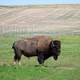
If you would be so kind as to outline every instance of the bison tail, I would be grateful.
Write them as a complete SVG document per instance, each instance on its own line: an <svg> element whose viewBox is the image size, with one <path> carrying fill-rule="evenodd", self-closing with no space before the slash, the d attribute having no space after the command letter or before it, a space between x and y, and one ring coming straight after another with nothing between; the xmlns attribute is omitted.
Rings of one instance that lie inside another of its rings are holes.
<svg viewBox="0 0 80 80"><path fill-rule="evenodd" d="M15 41L12 46L12 48L16 48L13 46L15 45Z"/></svg>

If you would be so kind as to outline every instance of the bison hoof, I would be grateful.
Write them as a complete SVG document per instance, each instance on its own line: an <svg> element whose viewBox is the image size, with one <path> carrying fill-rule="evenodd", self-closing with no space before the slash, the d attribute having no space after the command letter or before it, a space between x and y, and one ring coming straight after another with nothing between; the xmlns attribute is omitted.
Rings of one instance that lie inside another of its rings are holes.
<svg viewBox="0 0 80 80"><path fill-rule="evenodd" d="M21 62L18 62L19 66L21 66Z"/></svg>
<svg viewBox="0 0 80 80"><path fill-rule="evenodd" d="M14 60L13 65L16 65L16 62Z"/></svg>

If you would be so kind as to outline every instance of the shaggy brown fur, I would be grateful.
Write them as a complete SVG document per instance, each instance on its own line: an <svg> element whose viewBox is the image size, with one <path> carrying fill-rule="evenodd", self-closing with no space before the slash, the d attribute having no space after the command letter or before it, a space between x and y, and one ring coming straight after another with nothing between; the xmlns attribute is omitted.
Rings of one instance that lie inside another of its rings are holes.
<svg viewBox="0 0 80 80"><path fill-rule="evenodd" d="M18 62L21 58L21 56L22 54L27 57L38 56L38 60L39 64L40 64L44 63L44 59L45 60L51 56L53 56L55 60L57 60L58 54L60 51L59 52L60 49L60 41L56 40L56 43L58 43L58 44L54 44L54 42L52 38L48 36L35 36L31 38L28 38L16 41L15 43L14 41L12 48L14 49L15 57L14 55L14 60L17 61L18 59ZM53 45L59 45L59 46L54 47L56 46Z"/></svg>

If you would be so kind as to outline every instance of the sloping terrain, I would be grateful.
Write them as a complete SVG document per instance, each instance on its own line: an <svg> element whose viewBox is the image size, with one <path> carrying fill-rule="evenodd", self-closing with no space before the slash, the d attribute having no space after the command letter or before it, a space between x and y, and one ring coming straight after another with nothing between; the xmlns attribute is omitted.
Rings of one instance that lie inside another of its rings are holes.
<svg viewBox="0 0 80 80"><path fill-rule="evenodd" d="M80 80L80 5L49 5L45 6L43 5L35 6L31 5L33 6L0 6L0 80ZM57 61L54 60L53 57L52 57L45 61L45 66L39 66L37 61L37 57L34 57L29 59L26 57L22 56L21 61L21 66L17 65L19 64L13 65L14 52L12 48L13 43L18 39L23 37L25 35L26 35L25 37L27 37L35 34L49 34L52 36L53 40L57 39L61 41L61 52L59 57ZM57 34L60 36L55 36L52 34ZM29 32L29 36L28 34ZM63 34L65 35L62 35Z"/></svg>
<svg viewBox="0 0 80 80"><path fill-rule="evenodd" d="M17 7L15 6L11 7L7 6L8 7L2 6L0 8L0 32L1 34L11 32L45 32L43 33L47 32L54 33L63 34L67 33L74 34L79 34L80 32L80 6L79 4L77 5L54 5L50 6L50 5L44 7L43 5L43 7L39 6L32 6L34 7L30 6L32 7L28 6L21 6L23 7L19 6Z"/></svg>

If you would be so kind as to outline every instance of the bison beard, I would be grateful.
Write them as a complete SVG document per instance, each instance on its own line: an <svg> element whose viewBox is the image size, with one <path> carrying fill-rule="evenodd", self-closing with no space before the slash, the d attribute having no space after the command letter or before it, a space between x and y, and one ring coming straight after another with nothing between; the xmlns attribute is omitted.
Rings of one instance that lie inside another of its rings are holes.
<svg viewBox="0 0 80 80"><path fill-rule="evenodd" d="M38 60L39 64L43 64L45 60L52 56L53 56L55 60L57 60L60 53L60 45L61 45L60 41L56 40L53 41L51 37L47 36L34 36L36 37L28 38L14 42L12 47L14 50L15 55L14 56L14 62L18 62L17 61L19 62L21 58L22 54L23 55L27 57L37 56L38 58Z"/></svg>

